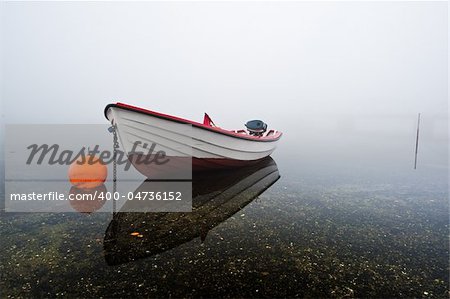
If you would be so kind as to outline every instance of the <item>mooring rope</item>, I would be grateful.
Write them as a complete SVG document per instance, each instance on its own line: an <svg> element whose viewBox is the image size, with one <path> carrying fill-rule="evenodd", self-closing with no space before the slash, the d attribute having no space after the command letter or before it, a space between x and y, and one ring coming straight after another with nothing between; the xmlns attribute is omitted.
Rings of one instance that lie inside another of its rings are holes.
<svg viewBox="0 0 450 299"><path fill-rule="evenodd" d="M119 147L118 139L116 129L117 129L115 123L110 129L110 130L113 134L113 193L112 197L113 203L113 218L116 212L116 203L115 196L117 189L117 150Z"/></svg>

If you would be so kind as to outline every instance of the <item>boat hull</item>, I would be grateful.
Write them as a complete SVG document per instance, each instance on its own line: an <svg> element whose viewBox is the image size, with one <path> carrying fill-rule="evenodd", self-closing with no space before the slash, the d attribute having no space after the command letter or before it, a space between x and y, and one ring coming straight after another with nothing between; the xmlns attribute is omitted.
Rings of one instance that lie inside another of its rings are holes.
<svg viewBox="0 0 450 299"><path fill-rule="evenodd" d="M105 111L106 117L115 125L121 146L135 167L145 176L150 177L156 172L160 172L162 167L166 171L180 169L190 165L193 171L201 171L213 169L225 169L250 165L268 156L275 150L279 138L256 138L237 134L218 128L206 128L202 125L170 119L156 115L148 114L116 106L111 106ZM170 165L155 165L155 163L137 163L146 159L153 160L156 151L161 151L165 157L170 160ZM153 152L147 154L146 150L156 144Z"/></svg>

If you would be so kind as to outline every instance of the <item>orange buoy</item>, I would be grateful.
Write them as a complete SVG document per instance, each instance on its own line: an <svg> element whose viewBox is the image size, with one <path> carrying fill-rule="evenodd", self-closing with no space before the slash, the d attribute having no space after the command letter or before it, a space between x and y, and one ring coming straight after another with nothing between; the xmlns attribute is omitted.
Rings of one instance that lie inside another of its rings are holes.
<svg viewBox="0 0 450 299"><path fill-rule="evenodd" d="M89 155L84 156L86 157L81 157L72 163L69 168L68 173L69 179L72 185L76 186L78 188L85 189L94 188L104 183L107 177L107 169L106 165L102 163L100 159L95 156Z"/></svg>
<svg viewBox="0 0 450 299"><path fill-rule="evenodd" d="M73 186L71 188L69 192L71 199L69 202L73 209L77 211L77 212L90 214L98 210L103 207L103 206L107 201L105 198L105 193L107 192L106 185L102 184L94 188L88 189L83 189Z"/></svg>

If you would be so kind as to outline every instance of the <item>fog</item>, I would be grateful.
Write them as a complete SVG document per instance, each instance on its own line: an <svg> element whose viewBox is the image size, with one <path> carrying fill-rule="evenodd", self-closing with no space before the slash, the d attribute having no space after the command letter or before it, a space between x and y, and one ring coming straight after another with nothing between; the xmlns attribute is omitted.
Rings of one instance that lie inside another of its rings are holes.
<svg viewBox="0 0 450 299"><path fill-rule="evenodd" d="M350 155L375 147L385 147L378 153L387 157L410 155L414 140L417 113L422 112L424 152L428 153L431 164L446 167L448 142L448 11L446 2L317 2L151 2L119 3L115 2L79 3L32 2L18 3L2 3L1 36L2 65L1 74L2 121L6 123L104 123L103 108L107 103L119 101L199 121L207 111L219 126L232 129L239 128L249 119L259 118L286 133L280 147L293 146L299 155L319 157L322 149L336 146L336 151Z"/></svg>

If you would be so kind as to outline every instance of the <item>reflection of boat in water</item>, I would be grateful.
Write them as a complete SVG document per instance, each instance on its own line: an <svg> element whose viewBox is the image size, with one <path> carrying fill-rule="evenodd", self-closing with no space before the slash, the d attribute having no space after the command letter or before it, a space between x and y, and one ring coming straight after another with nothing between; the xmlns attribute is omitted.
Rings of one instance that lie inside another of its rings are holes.
<svg viewBox="0 0 450 299"><path fill-rule="evenodd" d="M277 165L269 156L258 164L232 171L225 171L210 173L202 173L194 174L192 182L192 212L139 213L133 212L119 212L115 214L106 231L104 245L105 258L108 264L112 265L119 264L153 255L174 248L199 236L203 241L208 231L223 222L243 208L277 181L280 178ZM146 181L134 191L137 192L145 191ZM120 210L126 210L127 202Z"/></svg>

